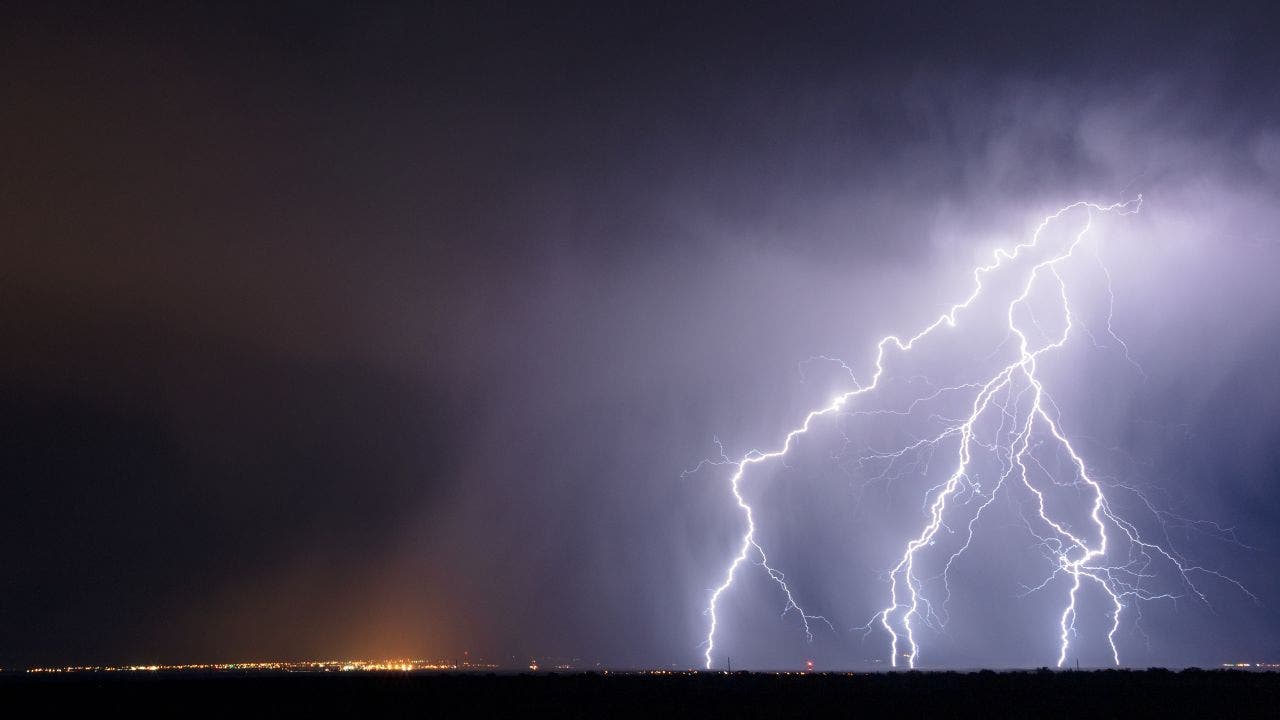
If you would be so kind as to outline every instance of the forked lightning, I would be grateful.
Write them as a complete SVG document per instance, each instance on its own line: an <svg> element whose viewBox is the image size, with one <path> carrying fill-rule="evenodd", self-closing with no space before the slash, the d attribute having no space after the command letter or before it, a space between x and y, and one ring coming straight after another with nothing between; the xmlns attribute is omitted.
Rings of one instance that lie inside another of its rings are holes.
<svg viewBox="0 0 1280 720"><path fill-rule="evenodd" d="M730 467L730 487L746 525L738 550L711 594L707 610L709 625L704 645L705 667L712 668L719 622L718 606L748 560L758 564L777 585L785 600L783 614L794 613L811 641L814 621L834 628L826 618L806 612L783 574L771 565L757 534L754 509L744 496L741 487L749 468L786 456L797 441L819 422L830 417L888 412L854 409L860 398L881 388L891 350L906 353L959 322L981 300L990 280L1003 272L1012 283L1012 298L1002 312L1012 359L981 379L935 390L915 402L899 416L945 393L973 393L967 415L947 422L940 432L896 451L875 453L871 457L893 460L926 447L932 450L944 442L957 443L953 468L945 481L925 492L925 523L908 541L888 573L888 601L862 629L869 633L879 628L889 637L890 665L915 667L921 651L916 632L920 625L940 625L943 619L927 596L917 569L918 556L934 543L941 529L961 526L964 540L947 558L940 576L949 599L951 566L970 546L979 519L1003 489L1014 483L1030 493L1035 514L1023 520L1053 565L1046 579L1027 593L1045 591L1055 579L1066 578L1068 588L1052 631L1058 641L1057 665L1064 665L1076 629L1080 591L1087 583L1103 590L1111 605L1106 636L1113 662L1121 663L1116 638L1123 612L1133 601L1176 597L1144 589L1156 560L1172 566L1187 594L1208 602L1194 581L1196 575L1211 575L1249 593L1239 583L1214 570L1192 564L1170 546L1149 539L1114 510L1104 487L1063 430L1058 410L1038 369L1042 359L1064 346L1077 328L1096 341L1072 311L1067 280L1061 271L1076 257L1098 214L1132 215L1140 210L1141 196L1131 201L1104 206L1087 202L1073 203L1042 219L1030 239L1009 249L997 249L991 262L974 269L971 293L907 339L891 334L876 343L873 372L866 384L857 382L849 365L836 360L848 374L853 387L810 413L771 451L752 450L734 461L726 455L698 464ZM1086 528L1078 529L1047 506L1044 486L1034 480L1033 467L1048 475L1034 448L1048 443L1068 457L1076 478L1069 484L1084 494L1087 510ZM1031 298L1046 282L1062 329L1048 335L1032 311ZM975 446L996 456L1001 471L994 483L980 484L971 474ZM1051 225L1076 218L1081 222L1056 248L1042 246L1042 236ZM1107 332L1135 367L1127 345L1112 331L1110 275L1103 265L1108 297ZM980 420L999 423L993 440L983 441L978 430ZM1128 550L1116 551L1117 538ZM963 494L966 502L951 502Z"/></svg>

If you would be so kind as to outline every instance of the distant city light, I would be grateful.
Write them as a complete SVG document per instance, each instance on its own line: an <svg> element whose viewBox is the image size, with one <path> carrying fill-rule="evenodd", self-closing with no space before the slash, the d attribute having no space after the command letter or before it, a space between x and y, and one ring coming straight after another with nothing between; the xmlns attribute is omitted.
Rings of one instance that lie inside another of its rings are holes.
<svg viewBox="0 0 1280 720"><path fill-rule="evenodd" d="M236 671L325 672L408 672L474 670L495 670L500 667L495 664L438 660L404 659L393 659L380 661L348 660L262 661L227 663L176 664L172 665L91 665L29 668L25 672L32 673L118 672Z"/></svg>

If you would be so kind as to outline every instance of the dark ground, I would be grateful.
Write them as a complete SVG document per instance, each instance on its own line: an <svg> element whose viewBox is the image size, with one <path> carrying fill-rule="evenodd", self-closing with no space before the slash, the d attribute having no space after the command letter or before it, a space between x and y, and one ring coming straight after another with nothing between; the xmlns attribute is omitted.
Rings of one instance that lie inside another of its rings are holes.
<svg viewBox="0 0 1280 720"><path fill-rule="evenodd" d="M781 675L747 673L655 676L639 674L500 675L466 674L216 674L86 674L0 677L0 704L7 708L26 707L45 715L69 711L107 717L149 711L175 717L195 714L384 715L443 717L540 716L569 717L665 716L806 717L816 716L985 717L1276 717L1280 709L1280 674L1242 671L1152 671L915 673Z"/></svg>

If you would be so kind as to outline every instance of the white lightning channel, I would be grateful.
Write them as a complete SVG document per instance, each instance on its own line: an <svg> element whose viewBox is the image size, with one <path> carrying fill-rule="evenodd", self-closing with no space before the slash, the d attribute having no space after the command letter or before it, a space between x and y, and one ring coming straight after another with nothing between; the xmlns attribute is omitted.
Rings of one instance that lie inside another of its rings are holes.
<svg viewBox="0 0 1280 720"><path fill-rule="evenodd" d="M944 439L959 438L955 466L948 479L925 493L926 525L910 539L889 574L889 603L861 628L870 633L877 624L888 634L891 666L897 667L901 657L914 669L919 653L915 622L946 624L925 595L916 572L917 555L944 527L949 502L968 492L980 502L966 524L964 542L949 556L940 575L950 599L949 575L954 562L969 548L980 516L1011 481L1025 488L1035 499L1035 515L1023 521L1054 564L1052 574L1027 594L1044 590L1057 578L1069 575L1070 585L1056 627L1059 667L1065 662L1076 627L1078 594L1085 582L1101 588L1111 601L1110 628L1106 636L1114 663L1121 662L1115 639L1126 601L1176 597L1147 591L1141 585L1157 555L1176 568L1186 589L1200 601L1208 601L1191 579L1196 573L1214 576L1248 593L1238 582L1216 571L1191 564L1170 547L1146 540L1135 525L1114 513L1103 488L1061 428L1058 409L1037 371L1041 357L1064 346L1075 327L1088 332L1072 312L1066 282L1058 270L1073 257L1091 228L1095 214L1131 215L1140 211L1142 198L1104 206L1088 202L1075 202L1042 219L1029 240L1008 249L997 249L991 262L974 268L971 293L905 340L892 334L877 341L873 372L868 382L860 385L849 366L836 358L814 356L800 366L819 359L839 363L854 387L807 414L774 451L753 450L731 461L720 446L720 458L698 464L731 467L730 488L747 526L739 548L710 597L706 612L710 621L704 645L705 667L711 669L719 621L717 609L746 561L755 560L777 584L785 597L784 614L795 611L809 640L813 640L810 621L831 622L803 610L781 572L771 566L757 536L754 511L741 492L747 469L787 455L797 440L823 418L836 415L909 415L918 405L952 392L976 391L966 417L948 420L943 431L897 450L864 455L859 462L877 459L897 460L911 452L934 449ZM1019 292L1004 309L1008 336L1017 346L1016 357L984 380L936 389L901 410L850 410L853 401L880 388L890 347L904 354L943 328L956 328L959 316L982 296L988 276L1041 249L1041 237L1048 226L1074 211L1083 211L1086 220L1070 241L1027 269ZM1075 529L1046 510L1044 491L1032 480L1031 465L1050 475L1033 452L1032 437L1043 432L1070 460L1076 478L1070 483L1090 497L1087 531ZM1063 328L1049 340L1030 307L1030 298L1041 282L1053 283ZM974 445L998 456L1002 470L993 485L985 488L969 476ZM1110 275L1102 265L1108 298L1106 332L1122 349L1126 360L1143 373L1112 326L1113 295ZM976 423L991 412L998 413L999 427L991 444L976 436ZM1110 530L1122 534L1133 550L1123 560L1109 560ZM1037 347L1017 318L1022 312L1043 342ZM1133 487L1120 485L1135 494L1156 511Z"/></svg>

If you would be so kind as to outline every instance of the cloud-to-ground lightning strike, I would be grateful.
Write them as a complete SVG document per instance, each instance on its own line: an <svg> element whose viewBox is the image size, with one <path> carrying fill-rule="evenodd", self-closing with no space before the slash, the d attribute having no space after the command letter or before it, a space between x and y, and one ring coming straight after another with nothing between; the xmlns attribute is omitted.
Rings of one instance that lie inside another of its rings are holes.
<svg viewBox="0 0 1280 720"><path fill-rule="evenodd" d="M925 525L911 537L888 574L889 600L862 629L869 633L878 626L888 635L891 664L896 668L901 658L914 669L920 652L916 634L919 624L941 624L950 595L949 575L956 560L969 548L979 519L1003 489L1014 483L1029 492L1034 513L1022 519L1053 566L1049 576L1027 594L1046 590L1055 579L1068 578L1069 587L1053 629L1059 648L1056 664L1063 665L1076 630L1080 590L1087 582L1101 589L1110 600L1110 624L1106 637L1114 663L1121 663L1116 638L1123 610L1133 601L1178 597L1143 587L1157 559L1174 567L1186 592L1203 602L1208 600L1192 580L1196 574L1212 575L1248 593L1238 582L1216 571L1190 563L1169 544L1152 541L1115 511L1105 489L1061 427L1060 413L1038 370L1042 358L1065 345L1075 328L1097 342L1072 309L1063 270L1076 254L1098 214L1137 214L1142 198L1132 200L1105 206L1087 202L1072 203L1043 219L1029 239L1011 248L995 250L993 261L973 269L971 293L907 339L892 334L877 341L872 374L866 383L858 383L850 366L831 357L810 358L838 362L854 385L824 406L810 411L773 451L751 450L736 461L724 454L699 464L731 467L730 488L747 526L736 553L710 597L706 612L710 623L703 648L706 668L711 668L719 622L717 608L745 563L753 560L775 581L786 599L783 614L794 612L812 641L811 621L831 622L803 610L782 573L772 566L757 536L755 511L742 492L742 483L749 468L782 457L822 418L848 415L909 414L917 405L950 393L974 393L966 416L945 421L942 431L892 452L876 452L862 458L896 460L923 448L932 450L944 441L959 443L952 470L946 480L925 492ZM974 309L994 276L1007 271L1013 281L1010 302L1002 309L1005 340L992 356L1011 346L1011 359L981 379L932 390L903 410L850 410L855 400L881 388L890 349L906 354L944 328L955 328L963 314ZM1086 498L1088 519L1083 530L1049 510L1044 488L1033 480L1033 468L1061 486L1037 456L1036 447L1047 443L1064 454L1076 478L1069 483ZM946 588L946 598L937 609L926 595L916 560L948 524L949 502L966 493L970 516L957 523L965 533L960 547L951 553L938 577ZM1033 311L1030 299L1044 286L1053 294L1062 329L1047 334ZM975 447L994 455L1001 469L993 483L978 482L970 473ZM1081 215L1084 222L1057 247L1045 247L1041 237L1052 224ZM1139 373L1126 345L1113 331L1109 304L1105 329ZM999 423L992 442L982 439L978 424L990 418ZM1104 265L1108 303L1113 302L1110 276ZM1117 537L1126 544L1127 553L1116 548ZM1130 485L1114 486L1134 493Z"/></svg>

